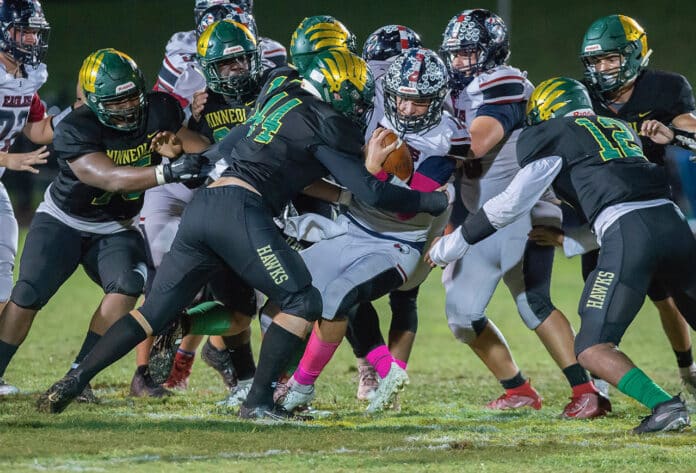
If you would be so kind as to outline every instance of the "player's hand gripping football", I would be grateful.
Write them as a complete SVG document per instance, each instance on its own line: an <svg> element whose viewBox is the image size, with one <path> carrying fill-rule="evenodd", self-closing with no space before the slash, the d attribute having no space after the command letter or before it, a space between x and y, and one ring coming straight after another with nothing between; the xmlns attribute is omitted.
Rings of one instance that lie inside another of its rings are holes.
<svg viewBox="0 0 696 473"><path fill-rule="evenodd" d="M385 128L377 128L373 133L368 142L365 155L365 167L371 174L376 175L382 170L382 165L392 151L394 151L401 143L399 139L390 144L385 146L383 145L383 141L386 135L393 132Z"/></svg>
<svg viewBox="0 0 696 473"><path fill-rule="evenodd" d="M150 151L158 153L161 155L172 159L178 157L183 151L183 145L180 139L172 131L160 131L152 138L150 146Z"/></svg>

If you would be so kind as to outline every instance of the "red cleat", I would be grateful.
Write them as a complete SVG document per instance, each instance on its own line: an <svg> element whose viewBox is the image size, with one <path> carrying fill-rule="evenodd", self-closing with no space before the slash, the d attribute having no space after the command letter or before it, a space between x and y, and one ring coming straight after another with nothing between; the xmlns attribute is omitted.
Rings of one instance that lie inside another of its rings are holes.
<svg viewBox="0 0 696 473"><path fill-rule="evenodd" d="M570 397L571 401L565 406L561 415L562 418L571 419L590 419L603 416L612 411L611 401L600 393L584 393L577 396Z"/></svg>
<svg viewBox="0 0 696 473"><path fill-rule="evenodd" d="M542 406L542 399L538 392L533 388L528 379L523 385L516 388L506 390L505 393L496 399L486 404L486 408L497 410L505 410L516 409L528 406L536 410L540 410Z"/></svg>
<svg viewBox="0 0 696 473"><path fill-rule="evenodd" d="M179 352L177 352L175 356L173 366L168 378L163 384L164 387L169 389L186 390L188 386L189 378L191 372L191 368L194 361L194 356L189 355Z"/></svg>

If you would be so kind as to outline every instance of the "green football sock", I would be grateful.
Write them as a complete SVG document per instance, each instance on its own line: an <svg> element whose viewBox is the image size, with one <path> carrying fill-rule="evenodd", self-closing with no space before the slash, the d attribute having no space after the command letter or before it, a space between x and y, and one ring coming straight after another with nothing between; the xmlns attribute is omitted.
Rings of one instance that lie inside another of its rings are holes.
<svg viewBox="0 0 696 473"><path fill-rule="evenodd" d="M232 325L232 314L221 304L217 302L204 302L186 311L189 317L190 327L188 333L195 335L223 335L229 332Z"/></svg>
<svg viewBox="0 0 696 473"><path fill-rule="evenodd" d="M652 410L656 405L669 400L673 398L659 386L652 381L643 371L636 367L634 367L621 378L617 386L621 392L635 399Z"/></svg>

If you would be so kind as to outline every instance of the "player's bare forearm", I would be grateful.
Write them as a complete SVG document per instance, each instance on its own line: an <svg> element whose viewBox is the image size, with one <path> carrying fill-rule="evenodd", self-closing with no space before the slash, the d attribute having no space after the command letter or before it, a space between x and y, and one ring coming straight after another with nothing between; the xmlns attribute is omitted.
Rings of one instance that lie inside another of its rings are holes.
<svg viewBox="0 0 696 473"><path fill-rule="evenodd" d="M124 193L142 191L157 185L154 167L117 166L103 153L91 153L70 161L69 166L79 180L88 185L111 192Z"/></svg>

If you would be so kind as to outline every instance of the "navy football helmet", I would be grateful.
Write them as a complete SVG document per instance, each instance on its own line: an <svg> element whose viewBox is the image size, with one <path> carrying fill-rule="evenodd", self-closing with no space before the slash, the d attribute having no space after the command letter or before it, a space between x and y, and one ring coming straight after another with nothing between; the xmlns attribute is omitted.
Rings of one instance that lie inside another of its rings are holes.
<svg viewBox="0 0 696 473"><path fill-rule="evenodd" d="M384 77L384 111L387 118L400 134L425 132L436 126L440 122L445 98L448 92L448 71L442 59L433 51L423 48L405 50L399 55L390 66ZM411 100L417 102L428 102L428 108L425 114L417 115L404 115L399 112L398 99Z"/></svg>
<svg viewBox="0 0 696 473"><path fill-rule="evenodd" d="M387 25L379 28L368 36L363 47L362 58L367 61L375 60L384 61L399 55L403 50L422 47L422 43L418 34L410 28L400 25Z"/></svg>
<svg viewBox="0 0 696 473"><path fill-rule="evenodd" d="M453 17L448 23L443 36L440 53L448 68L453 87L461 88L467 85L473 77L506 62L510 54L509 39L507 28L502 19L497 15L485 9L464 10ZM469 65L464 68L455 68L452 63L454 56L459 54L469 55L471 59Z"/></svg>
<svg viewBox="0 0 696 473"><path fill-rule="evenodd" d="M8 54L20 63L35 66L42 62L47 51L50 26L44 15L40 2L36 0L5 0L0 2L0 50ZM28 38L32 38L31 42L27 42Z"/></svg>

